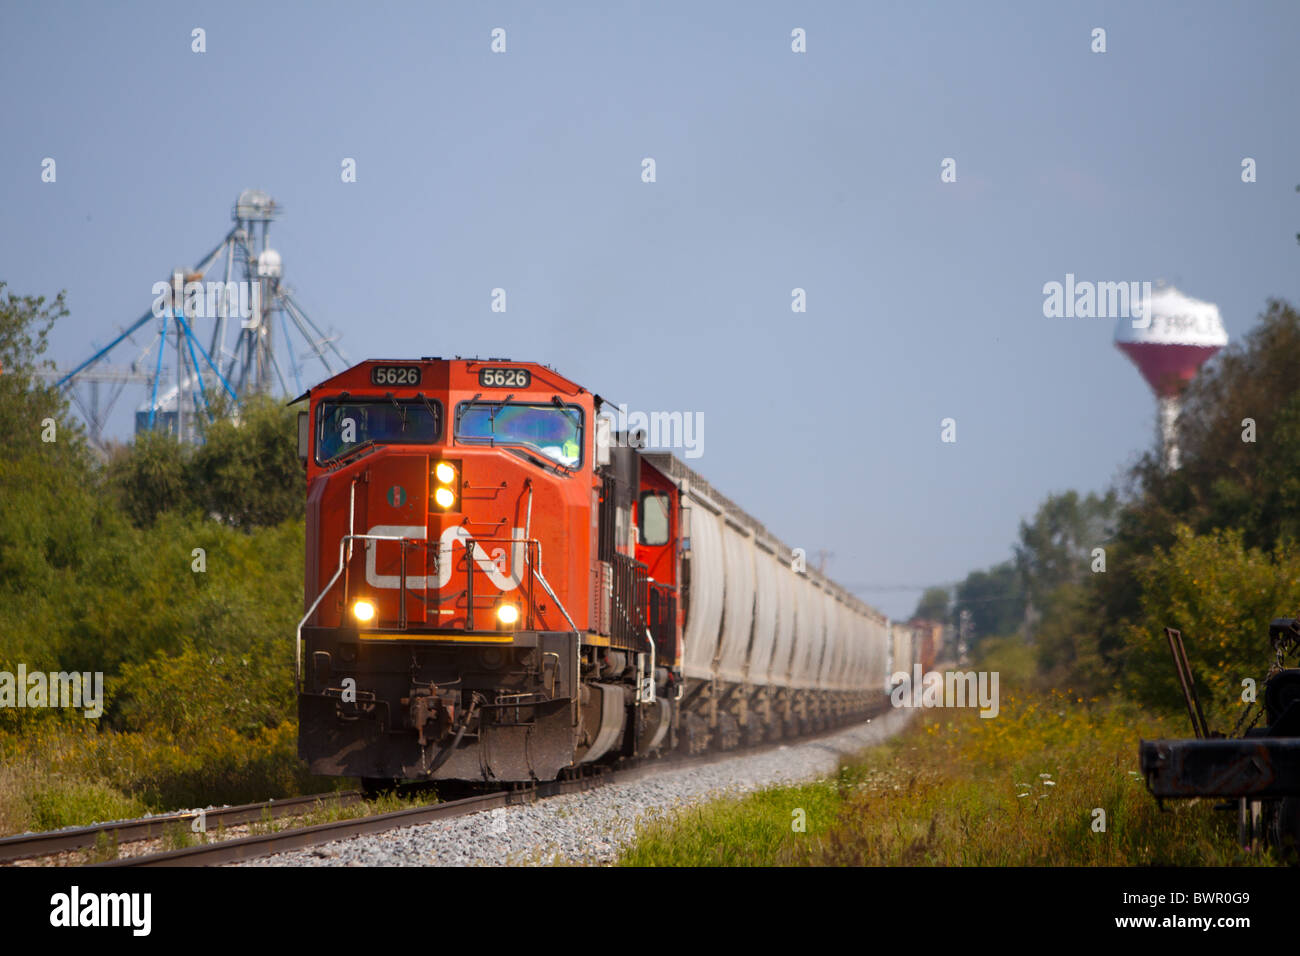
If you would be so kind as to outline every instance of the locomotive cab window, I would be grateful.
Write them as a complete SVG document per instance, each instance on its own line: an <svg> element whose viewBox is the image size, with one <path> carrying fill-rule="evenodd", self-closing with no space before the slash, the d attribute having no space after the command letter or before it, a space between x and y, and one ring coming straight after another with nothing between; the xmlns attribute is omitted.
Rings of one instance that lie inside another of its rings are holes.
<svg viewBox="0 0 1300 956"><path fill-rule="evenodd" d="M638 529L640 543L646 546L661 546L668 543L670 533L669 510L669 495L661 492L644 492L640 497L638 512Z"/></svg>
<svg viewBox="0 0 1300 956"><path fill-rule="evenodd" d="M455 437L458 442L524 446L535 450L566 468L575 469L581 465L583 456L583 414L581 408L570 406L507 403L481 399L462 403L457 408Z"/></svg>
<svg viewBox="0 0 1300 956"><path fill-rule="evenodd" d="M366 444L433 444L441 439L441 406L436 401L377 399L325 400L318 405L317 425L316 462L324 465Z"/></svg>

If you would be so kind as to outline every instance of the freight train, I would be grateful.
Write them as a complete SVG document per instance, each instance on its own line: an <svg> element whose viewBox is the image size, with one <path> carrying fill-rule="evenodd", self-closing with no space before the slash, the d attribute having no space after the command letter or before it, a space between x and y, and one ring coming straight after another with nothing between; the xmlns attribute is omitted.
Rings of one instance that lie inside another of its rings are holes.
<svg viewBox="0 0 1300 956"><path fill-rule="evenodd" d="M299 420L299 453L307 467L305 612L295 639L301 754L315 774L359 777L372 788L397 780L448 780L520 784L674 751L697 753L805 734L862 718L886 705L889 673L934 662L934 634L891 621L816 570L674 455L643 450L637 434L616 433L599 397L544 364L503 360L421 358L365 361L309 390Z"/></svg>

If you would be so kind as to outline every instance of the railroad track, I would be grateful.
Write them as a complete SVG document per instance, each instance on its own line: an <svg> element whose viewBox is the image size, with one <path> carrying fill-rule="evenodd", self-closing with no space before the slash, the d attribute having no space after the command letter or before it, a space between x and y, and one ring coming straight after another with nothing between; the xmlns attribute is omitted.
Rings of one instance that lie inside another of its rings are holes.
<svg viewBox="0 0 1300 956"><path fill-rule="evenodd" d="M626 779L663 766L662 762L656 761L636 768L604 771L594 775L540 783L530 787L489 792L453 800L374 815L270 833L253 835L147 855L120 859L93 864L100 867L206 866L227 864L368 834L417 825L565 794L585 791Z"/></svg>
<svg viewBox="0 0 1300 956"><path fill-rule="evenodd" d="M52 856L56 854L94 848L105 838L112 839L117 845L162 838L170 828L179 826L188 831L201 813L206 831L301 815L322 806L347 806L361 801L364 795L354 789L229 807L181 811L132 820L9 837L0 839L0 863Z"/></svg>

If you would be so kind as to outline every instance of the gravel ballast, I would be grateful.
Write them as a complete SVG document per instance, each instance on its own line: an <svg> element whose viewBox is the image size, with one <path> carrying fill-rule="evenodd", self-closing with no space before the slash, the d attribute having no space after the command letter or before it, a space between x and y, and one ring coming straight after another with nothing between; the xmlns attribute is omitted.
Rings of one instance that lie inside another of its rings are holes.
<svg viewBox="0 0 1300 956"><path fill-rule="evenodd" d="M742 794L773 785L795 783L823 777L835 771L841 755L854 753L888 738L903 728L912 710L891 710L867 722L812 741L795 743L703 764L666 770L646 769L644 776L582 793L547 798L534 804L512 806L273 855L241 864L256 866L368 866L572 864L609 865L634 837L638 821L719 796Z"/></svg>

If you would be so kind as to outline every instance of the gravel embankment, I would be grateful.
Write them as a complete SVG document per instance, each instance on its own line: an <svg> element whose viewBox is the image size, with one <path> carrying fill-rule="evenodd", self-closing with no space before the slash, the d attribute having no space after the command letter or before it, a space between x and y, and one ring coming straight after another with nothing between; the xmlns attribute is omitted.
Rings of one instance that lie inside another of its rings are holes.
<svg viewBox="0 0 1300 956"><path fill-rule="evenodd" d="M743 755L708 764L662 771L647 769L644 777L582 793L548 798L537 803L481 812L463 817L374 834L254 860L242 865L285 866L500 865L567 863L590 865L611 864L635 835L637 820L720 795L743 793L771 785L815 779L835 771L839 756L879 743L902 728L912 713L910 709L889 711L874 720L814 741L791 744L757 754Z"/></svg>

